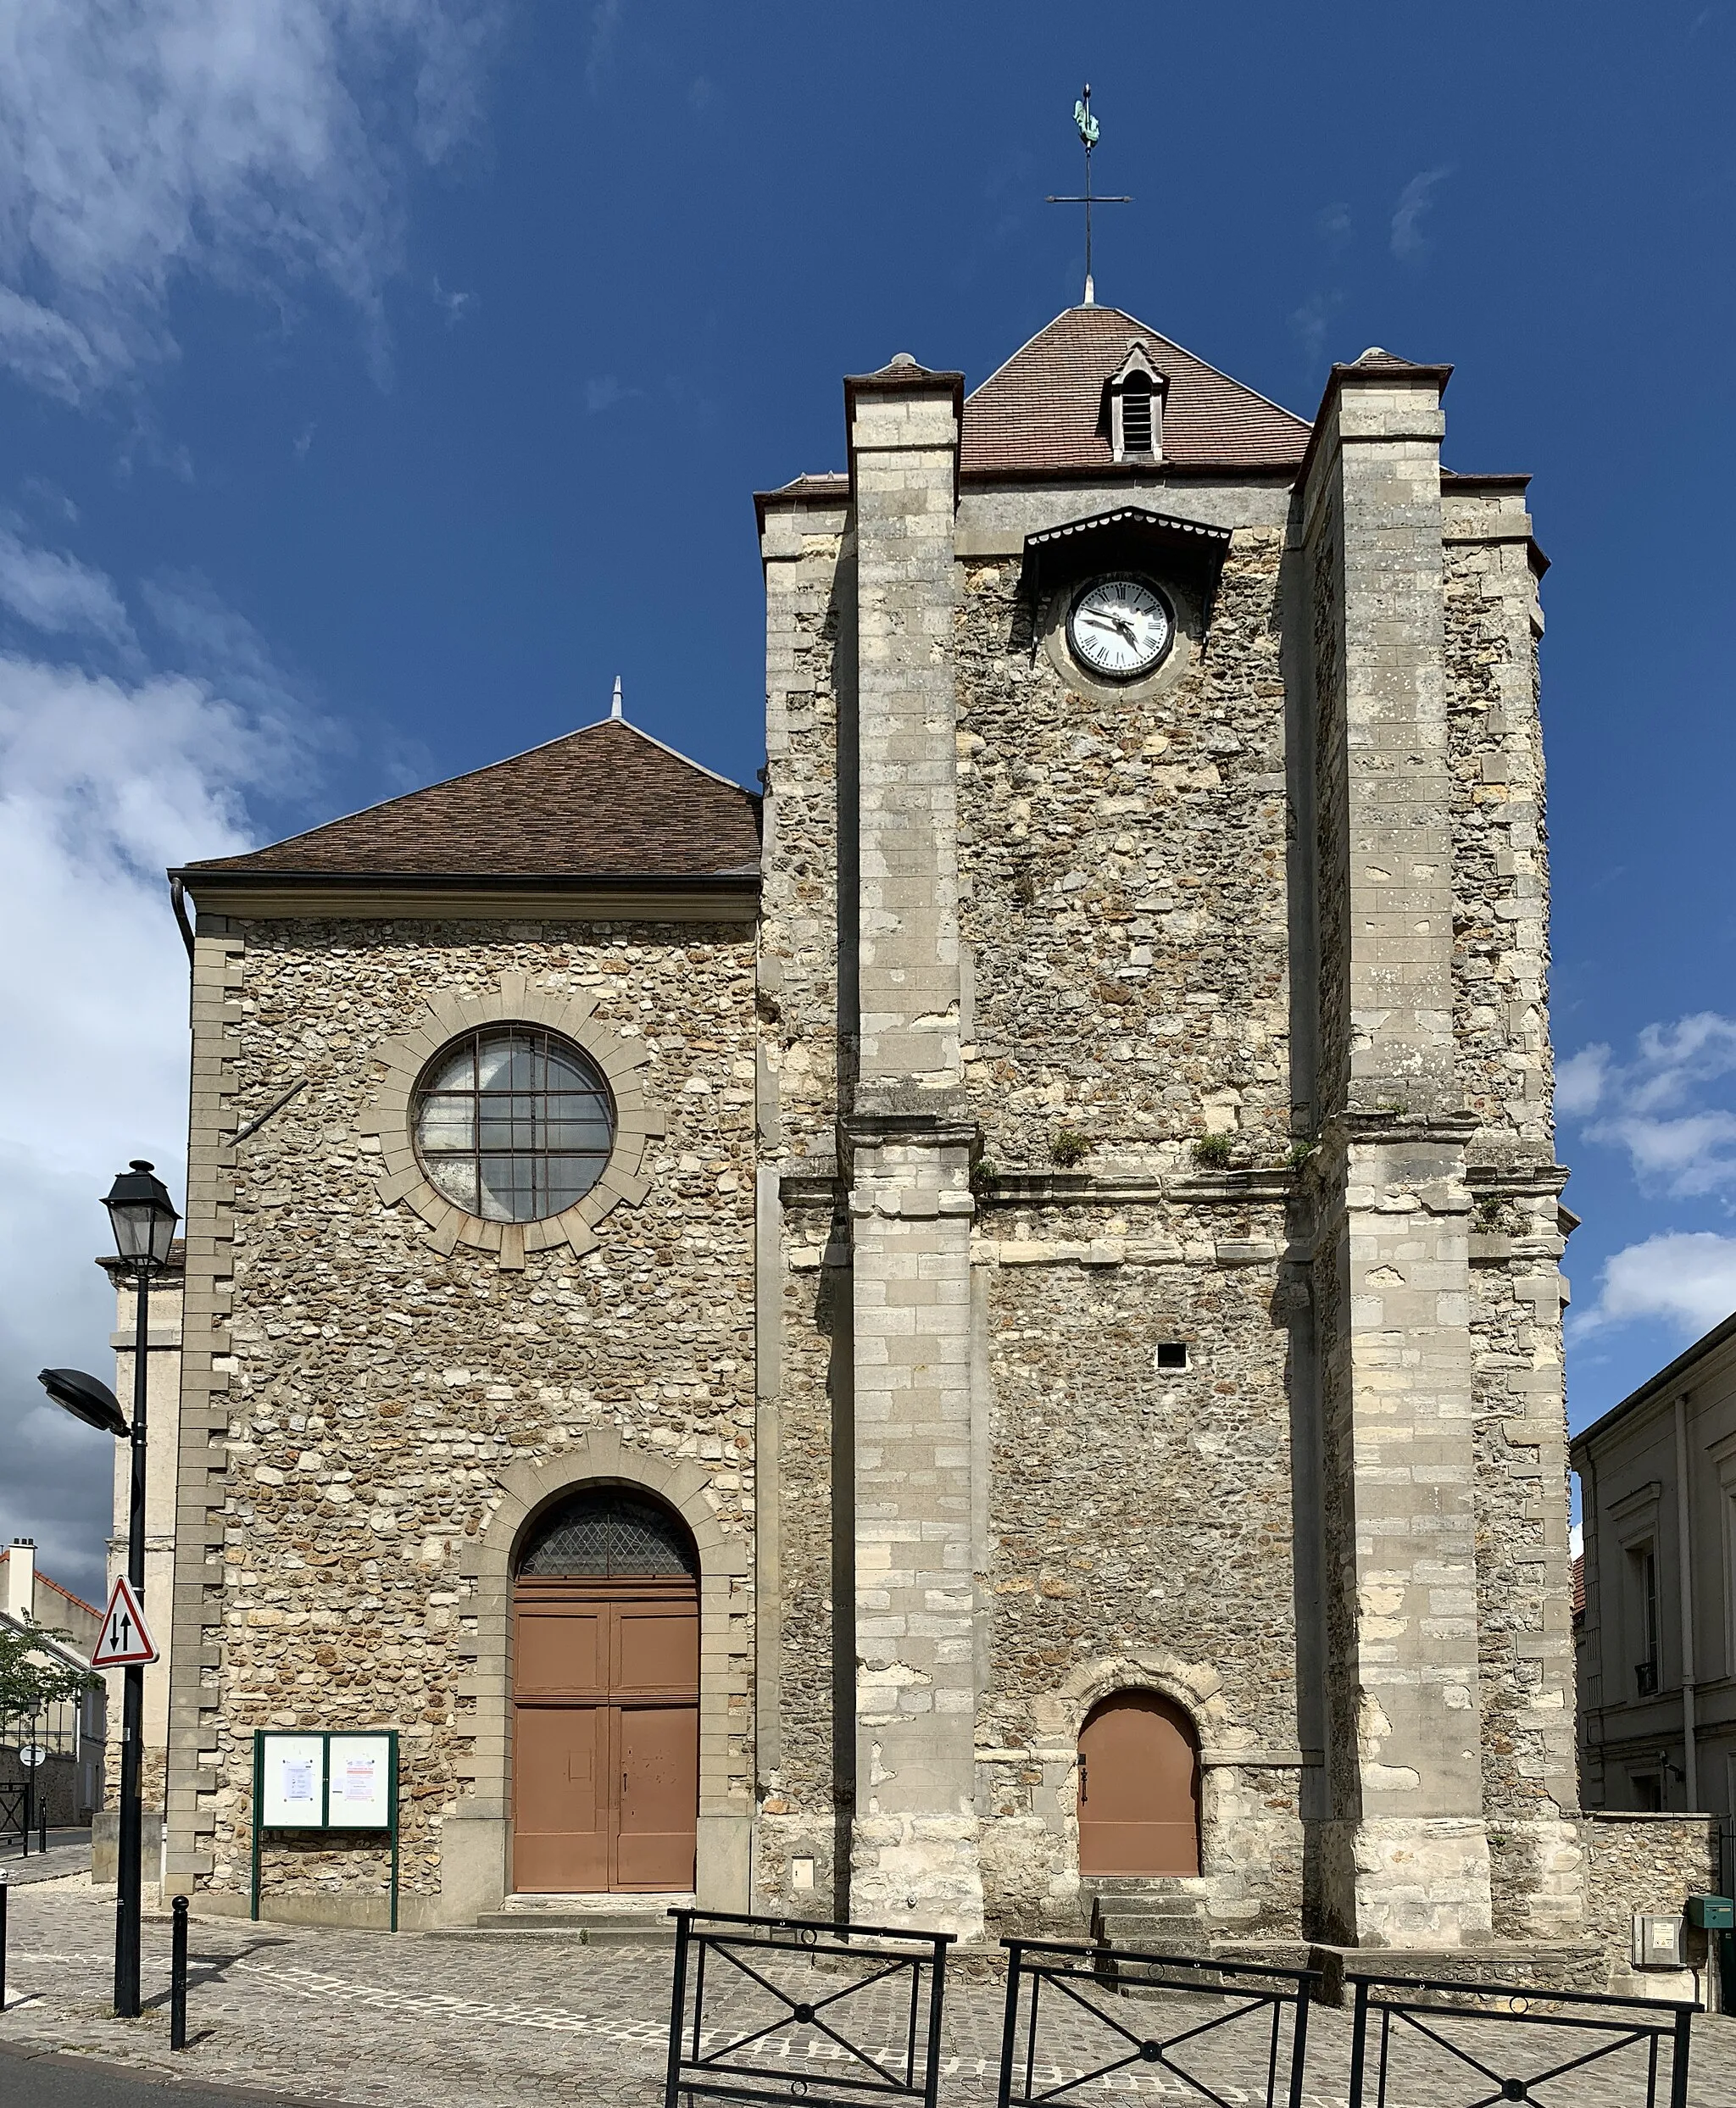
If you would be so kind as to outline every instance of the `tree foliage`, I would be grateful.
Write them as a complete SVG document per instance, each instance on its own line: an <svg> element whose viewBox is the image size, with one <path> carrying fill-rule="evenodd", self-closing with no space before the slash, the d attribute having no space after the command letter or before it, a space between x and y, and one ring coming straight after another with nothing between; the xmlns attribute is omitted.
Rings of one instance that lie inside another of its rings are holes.
<svg viewBox="0 0 1736 2108"><path fill-rule="evenodd" d="M66 1664L43 1648L44 1640L65 1640L70 1636L58 1629L38 1627L24 1629L0 1623L0 1720L33 1716L54 1705L75 1701L96 1679L92 1672Z"/></svg>

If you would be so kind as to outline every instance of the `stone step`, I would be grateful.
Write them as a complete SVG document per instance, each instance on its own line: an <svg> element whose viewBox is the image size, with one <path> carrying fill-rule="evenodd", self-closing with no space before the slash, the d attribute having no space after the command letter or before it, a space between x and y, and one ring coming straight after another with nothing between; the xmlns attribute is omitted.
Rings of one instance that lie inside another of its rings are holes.
<svg viewBox="0 0 1736 2108"><path fill-rule="evenodd" d="M632 1913L615 1914L595 1911L518 1911L504 1910L480 1914L472 1927L442 1928L441 1936L448 1938L561 1938L596 1947L674 1946L675 1925L670 1919Z"/></svg>

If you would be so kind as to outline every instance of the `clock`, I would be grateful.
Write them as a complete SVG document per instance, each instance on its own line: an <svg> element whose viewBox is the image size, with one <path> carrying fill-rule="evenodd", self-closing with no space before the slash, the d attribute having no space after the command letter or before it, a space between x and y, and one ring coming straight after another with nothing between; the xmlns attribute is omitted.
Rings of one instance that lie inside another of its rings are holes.
<svg viewBox="0 0 1736 2108"><path fill-rule="evenodd" d="M1174 616L1167 601L1155 588L1128 576L1112 576L1093 582L1074 600L1067 621L1067 639L1073 655L1088 671L1106 679L1126 681L1151 671L1165 657L1174 637Z"/></svg>

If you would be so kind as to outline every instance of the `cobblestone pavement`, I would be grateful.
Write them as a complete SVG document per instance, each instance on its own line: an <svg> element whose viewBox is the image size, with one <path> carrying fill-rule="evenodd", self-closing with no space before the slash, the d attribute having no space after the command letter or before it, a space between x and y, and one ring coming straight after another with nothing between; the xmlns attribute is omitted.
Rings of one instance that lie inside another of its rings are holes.
<svg viewBox="0 0 1736 2108"><path fill-rule="evenodd" d="M116 2022L108 2011L114 1905L100 1893L38 1888L13 1897L8 2003L0 2027L6 2045L72 2050L140 2071L269 2089L304 2103L390 2104L401 2108L520 2108L520 2104L595 2104L597 2108L655 2108L661 2099L671 1968L668 1948L587 1948L564 1936L443 1938L196 1920L192 1927L188 2052L172 2058L167 2046L167 1921L146 1924L146 2015L137 2022ZM842 1981L835 1971L779 1959L779 1974L793 1994L821 2009L786 2050L768 2044L767 2062L825 2100L845 2060L822 2023L832 2019L863 2049L903 2057L909 2007L890 1984L823 2006ZM982 1969L949 1983L942 2063L944 2108L976 2108L994 2098L1004 1997L1002 1982ZM1175 2053L1232 2104L1264 2101L1268 2033L1254 2016ZM1444 2078L1438 2055L1418 2037L1389 2083L1387 2108L1460 2108L1494 2091L1466 2066ZM1051 2087L1130 2050L1110 2027L1059 2000L1043 2046ZM1310 2012L1307 2108L1344 2108L1350 2030L1346 2013L1317 2006ZM1689 2100L1693 2108L1736 2108L1736 2022L1697 2020ZM1535 2097L1548 2108L1640 2108L1644 2076L1629 2052L1626 2064L1598 2066ZM1103 1999L1103 2005L1138 2039L1227 2016L1223 1998ZM1138 2062L1060 2096L1078 2102L1199 2100L1171 2070ZM775 2009L746 1978L726 1991L713 1963L721 2023L742 2027ZM1540 2027L1524 2030L1523 2068L1533 2072L1560 2059ZM0 2086L26 2066L0 2059Z"/></svg>
<svg viewBox="0 0 1736 2108"><path fill-rule="evenodd" d="M80 1872L87 1872L91 1863L91 1833L89 1829L51 1829L48 1833L49 1849L45 1855L36 1850L33 1833L30 1853L26 1857L17 1843L9 1838L0 1856L0 1875L13 1887L60 1879Z"/></svg>

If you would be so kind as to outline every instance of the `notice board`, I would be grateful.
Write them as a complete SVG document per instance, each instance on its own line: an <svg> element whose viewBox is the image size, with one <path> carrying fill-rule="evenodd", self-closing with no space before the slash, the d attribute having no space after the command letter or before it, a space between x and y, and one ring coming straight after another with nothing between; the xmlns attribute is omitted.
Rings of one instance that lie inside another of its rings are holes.
<svg viewBox="0 0 1736 2108"><path fill-rule="evenodd" d="M255 1738L251 1917L259 1916L261 1841L264 1832L385 1832L391 1845L390 1923L395 1932L398 1916L398 1734L395 1730L286 1732L258 1730Z"/></svg>

